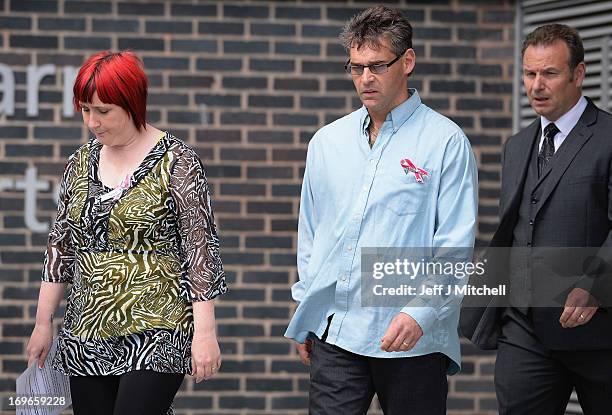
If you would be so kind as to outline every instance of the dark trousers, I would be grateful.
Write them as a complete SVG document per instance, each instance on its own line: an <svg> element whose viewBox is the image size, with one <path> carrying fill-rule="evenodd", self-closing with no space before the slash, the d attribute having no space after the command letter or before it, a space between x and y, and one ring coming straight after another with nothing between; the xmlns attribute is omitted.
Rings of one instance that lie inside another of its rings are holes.
<svg viewBox="0 0 612 415"><path fill-rule="evenodd" d="M514 309L508 309L504 314L502 332L499 342L495 371L495 385L500 415L563 415L573 389L575 387L584 415L609 415L612 410L612 350L588 351L552 351L543 346L534 333L529 317Z"/></svg>
<svg viewBox="0 0 612 415"><path fill-rule="evenodd" d="M162 373L142 370L144 371L134 371L118 376L70 376L70 382L73 410L75 415L158 415L166 414L184 378L184 374L176 374Z"/></svg>
<svg viewBox="0 0 612 415"><path fill-rule="evenodd" d="M447 357L440 353L404 358L375 358L358 355L329 344L314 337L311 352L309 415L357 415L366 414L375 392L385 415L444 415L446 411L447 385L446 371L448 366Z"/></svg>

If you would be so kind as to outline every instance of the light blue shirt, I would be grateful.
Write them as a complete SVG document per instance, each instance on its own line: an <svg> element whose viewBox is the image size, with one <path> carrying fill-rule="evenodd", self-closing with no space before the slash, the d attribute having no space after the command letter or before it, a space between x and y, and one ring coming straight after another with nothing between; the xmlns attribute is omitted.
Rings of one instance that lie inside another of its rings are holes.
<svg viewBox="0 0 612 415"><path fill-rule="evenodd" d="M310 331L321 338L327 325L327 317L334 314L326 342L360 355L385 358L407 357L442 352L453 360L448 373L455 373L460 368L460 350L458 332L460 298L455 297L449 302L433 304L424 299L420 306L392 307L362 307L360 288L360 251L362 247L473 247L477 214L477 168L468 139L456 124L423 104L416 90L410 89L410 98L392 110L382 125L374 145L370 149L367 132L369 113L363 107L320 129L309 143L300 204L297 257L299 280L292 288L292 296L299 304L284 336L303 343ZM415 318L425 334L409 352L385 352L380 349L380 342L392 319L401 311ZM413 173L407 173L399 162L407 159L430 174L419 184Z"/></svg>

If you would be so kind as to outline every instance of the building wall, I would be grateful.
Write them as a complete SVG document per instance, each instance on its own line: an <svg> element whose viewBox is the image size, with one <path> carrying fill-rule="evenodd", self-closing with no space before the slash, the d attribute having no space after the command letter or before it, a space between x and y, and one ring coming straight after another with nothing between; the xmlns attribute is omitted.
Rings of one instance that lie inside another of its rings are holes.
<svg viewBox="0 0 612 415"><path fill-rule="evenodd" d="M144 1L0 0L0 63L15 76L15 114L0 114L0 397L14 394L14 380L25 367L24 352L34 322L41 267L48 226L55 214L54 190L67 158L87 137L78 115L63 115L64 71L80 65L85 57L99 50L132 48L143 59L150 78L149 115L151 123L185 140L201 154L213 192L214 209L221 236L223 258L231 291L217 302L217 322L224 362L219 376L197 385L186 379L175 403L178 414L273 414L306 413L308 377L293 348L282 335L293 310L289 287L296 279L295 259L298 200L308 141L316 129L359 106L349 77L342 71L346 56L336 37L344 21L371 2L291 1ZM418 88L425 103L455 120L467 133L478 161L480 178L479 244L486 243L496 223L501 144L511 133L513 48L515 6L513 0L403 0L388 3L403 10L413 24L417 66L409 85ZM449 379L449 414L496 413L492 377L494 355L480 353L465 343L463 372ZM27 115L28 64L40 70L53 63L52 74L33 84L29 105L38 115ZM3 97L8 93L7 77L1 74Z"/></svg>

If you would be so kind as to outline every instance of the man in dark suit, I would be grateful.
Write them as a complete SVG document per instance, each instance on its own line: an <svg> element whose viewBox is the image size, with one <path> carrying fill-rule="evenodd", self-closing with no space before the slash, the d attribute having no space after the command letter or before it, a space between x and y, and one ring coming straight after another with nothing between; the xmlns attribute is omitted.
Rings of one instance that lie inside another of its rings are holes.
<svg viewBox="0 0 612 415"><path fill-rule="evenodd" d="M607 276L584 273L562 294L559 308L535 303L542 297L538 290L554 281L537 267L536 251L549 250L561 252L570 247L591 247L606 259L612 245L612 117L582 95L582 84L585 76L584 49L577 31L565 25L551 24L536 28L522 43L523 81L530 104L539 117L531 125L508 139L503 152L502 184L500 203L500 223L490 247L511 247L507 262L511 295L506 303L493 299L486 308L463 308L461 319L461 331L477 345L485 349L498 349L495 373L495 382L499 414L532 415L563 414L574 387L585 415L612 414L612 308L605 288L609 283ZM569 261L567 255L556 255ZM580 270L583 264L573 264Z"/></svg>

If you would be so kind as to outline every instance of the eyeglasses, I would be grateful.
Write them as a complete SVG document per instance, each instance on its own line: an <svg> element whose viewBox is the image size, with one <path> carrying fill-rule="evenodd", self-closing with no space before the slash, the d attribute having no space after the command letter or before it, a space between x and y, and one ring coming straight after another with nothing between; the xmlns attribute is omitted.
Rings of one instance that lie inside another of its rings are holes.
<svg viewBox="0 0 612 415"><path fill-rule="evenodd" d="M396 56L396 58L391 61L387 63L380 63L369 65L354 65L350 64L350 58L347 62L344 67L346 72L351 75L357 75L359 76L363 74L365 68L367 68L374 74L382 74L387 72L389 67L399 60L401 56L405 53L405 51L400 54Z"/></svg>

